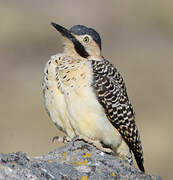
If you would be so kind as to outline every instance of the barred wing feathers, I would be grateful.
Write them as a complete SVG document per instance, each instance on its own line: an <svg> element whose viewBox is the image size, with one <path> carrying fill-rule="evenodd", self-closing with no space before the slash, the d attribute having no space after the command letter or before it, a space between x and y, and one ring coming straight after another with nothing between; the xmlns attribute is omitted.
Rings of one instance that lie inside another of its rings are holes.
<svg viewBox="0 0 173 180"><path fill-rule="evenodd" d="M131 104L128 98L124 81L120 74L115 67L111 64L107 60L97 61L92 60L91 63L93 71L93 77L94 77L92 86L93 86L99 102L102 106L104 109L108 119L109 119L112 124L119 132L134 154L137 163L140 169L140 170L144 172L143 161L143 155L142 146L139 134L137 127L135 123L135 117L133 109Z"/></svg>

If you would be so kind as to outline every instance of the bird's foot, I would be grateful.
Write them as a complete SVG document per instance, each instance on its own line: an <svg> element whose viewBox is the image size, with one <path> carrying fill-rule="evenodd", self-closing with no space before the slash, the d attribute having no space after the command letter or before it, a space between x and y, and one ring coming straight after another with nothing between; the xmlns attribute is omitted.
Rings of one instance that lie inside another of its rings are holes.
<svg viewBox="0 0 173 180"><path fill-rule="evenodd" d="M55 136L54 138L53 136L52 142L53 144L56 139L58 142L67 144L68 143L71 141L71 138L67 136Z"/></svg>
<svg viewBox="0 0 173 180"><path fill-rule="evenodd" d="M111 154L113 154L113 150L109 148L104 148L102 144L99 140L94 140L89 138L82 135L78 135L80 136L77 136L75 140L83 140L88 143L94 146L98 149L102 151L103 152Z"/></svg>

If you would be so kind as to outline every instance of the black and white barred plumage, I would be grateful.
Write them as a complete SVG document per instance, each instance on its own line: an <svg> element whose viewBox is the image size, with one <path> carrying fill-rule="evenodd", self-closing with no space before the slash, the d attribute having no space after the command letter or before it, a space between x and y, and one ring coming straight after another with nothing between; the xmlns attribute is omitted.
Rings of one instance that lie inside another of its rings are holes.
<svg viewBox="0 0 173 180"><path fill-rule="evenodd" d="M143 162L143 154L142 145L137 127L135 123L135 115L127 94L125 84L120 74L117 70L109 61L105 60L99 61L94 61L93 59L92 63L93 73L94 80L92 85L98 98L98 100L103 107L107 116L107 117L112 124L119 132L125 141L128 145L130 149L134 154L135 158L140 169L144 171Z"/></svg>

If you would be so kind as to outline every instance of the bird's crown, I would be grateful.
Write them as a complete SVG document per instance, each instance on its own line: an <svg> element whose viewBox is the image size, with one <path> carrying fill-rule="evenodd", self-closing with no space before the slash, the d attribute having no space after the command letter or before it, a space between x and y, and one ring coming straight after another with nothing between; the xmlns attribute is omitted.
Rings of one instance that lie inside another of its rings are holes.
<svg viewBox="0 0 173 180"><path fill-rule="evenodd" d="M76 25L72 27L69 31L77 35L90 35L93 39L98 45L101 50L101 39L99 33L92 28L89 28L83 25Z"/></svg>
<svg viewBox="0 0 173 180"><path fill-rule="evenodd" d="M100 36L94 29L81 25L76 25L69 29L69 30L55 23L51 23L53 27L55 27L57 31L59 31L65 39L67 39L64 44L65 46L66 53L69 54L74 55L76 52L81 57L89 59L100 59L101 55L101 40ZM73 43L73 47L72 45Z"/></svg>

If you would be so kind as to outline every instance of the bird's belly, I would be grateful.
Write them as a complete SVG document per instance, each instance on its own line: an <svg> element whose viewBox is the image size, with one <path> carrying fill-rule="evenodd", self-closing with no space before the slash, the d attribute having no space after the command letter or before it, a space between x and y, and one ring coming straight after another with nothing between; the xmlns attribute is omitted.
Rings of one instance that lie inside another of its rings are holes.
<svg viewBox="0 0 173 180"><path fill-rule="evenodd" d="M108 145L111 145L116 146L120 143L122 139L119 133L108 120L102 107L99 103L93 90L92 87L88 86L89 87L82 87L71 92L66 99L69 113L69 115L71 118L71 123L73 127L76 131L76 134L80 134L89 138L96 139L101 141Z"/></svg>
<svg viewBox="0 0 173 180"><path fill-rule="evenodd" d="M72 127L69 120L70 119L69 114L64 97L64 94L58 89L57 88L56 82L53 82L52 80L50 87L49 85L49 89L45 91L44 97L45 101L45 105L49 115L51 119L59 129L63 131L69 135L67 136L73 137L75 136L74 131L72 128Z"/></svg>
<svg viewBox="0 0 173 180"><path fill-rule="evenodd" d="M108 145L116 147L121 143L122 139L118 131L110 122L107 118L103 108L99 102L93 89L91 85L93 80L92 77L92 73L90 65L90 62L81 63L77 63L72 66L68 65L66 70L58 66L58 71L54 63L56 62L53 62L49 65L46 83L48 89L45 88L45 92L44 94L45 98L45 102L46 108L53 122L62 130L68 134L71 138L77 135L82 135L92 139L99 140Z"/></svg>

